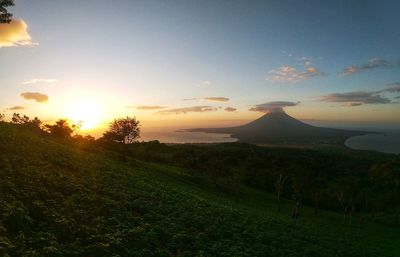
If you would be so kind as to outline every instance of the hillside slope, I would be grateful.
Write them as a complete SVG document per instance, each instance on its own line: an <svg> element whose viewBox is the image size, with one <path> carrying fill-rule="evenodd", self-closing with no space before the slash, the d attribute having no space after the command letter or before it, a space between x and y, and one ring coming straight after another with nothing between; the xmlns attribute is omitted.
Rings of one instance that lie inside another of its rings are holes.
<svg viewBox="0 0 400 257"><path fill-rule="evenodd" d="M0 256L285 256L399 256L400 251L398 230L370 224L360 233L356 227L341 227L341 216L326 211L320 217L293 222L288 214L290 204L284 206L282 213L277 213L271 206L271 195L244 187L244 194L238 202L210 188L187 179L178 168L128 159L121 163L112 152L99 151L93 152L83 151L78 144L54 139L46 135L39 135L15 126L0 123Z"/></svg>

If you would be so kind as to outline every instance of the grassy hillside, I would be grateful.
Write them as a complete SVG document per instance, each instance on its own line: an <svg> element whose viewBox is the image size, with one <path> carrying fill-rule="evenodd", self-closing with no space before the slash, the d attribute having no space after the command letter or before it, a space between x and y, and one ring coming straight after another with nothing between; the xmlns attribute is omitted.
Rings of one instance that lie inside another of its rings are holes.
<svg viewBox="0 0 400 257"><path fill-rule="evenodd" d="M57 139L8 124L0 123L0 256L308 256L400 256L400 230L366 222L360 230L356 222L352 225L343 225L342 215L323 210L317 217L312 214L313 210L305 207L301 218L295 222L290 216L292 203L285 199L281 212L277 211L273 196L266 192L242 186L240 198L236 198L192 177L182 168L161 164L140 161L129 157L121 160L112 152Z"/></svg>

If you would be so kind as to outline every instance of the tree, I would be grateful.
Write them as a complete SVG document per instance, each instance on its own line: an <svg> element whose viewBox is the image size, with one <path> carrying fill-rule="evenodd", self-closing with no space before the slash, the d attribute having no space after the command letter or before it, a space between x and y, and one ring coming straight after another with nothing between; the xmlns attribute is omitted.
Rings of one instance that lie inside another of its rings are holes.
<svg viewBox="0 0 400 257"><path fill-rule="evenodd" d="M70 126L68 121L65 119L60 119L56 121L54 125L48 125L50 124L45 125L45 127L49 133L55 136L63 138L68 138L70 137L73 130Z"/></svg>
<svg viewBox="0 0 400 257"><path fill-rule="evenodd" d="M7 7L14 6L14 1L12 0L0 0L0 24L3 23L9 23L11 22L12 14L8 12Z"/></svg>
<svg viewBox="0 0 400 257"><path fill-rule="evenodd" d="M117 142L126 144L130 144L136 141L140 136L140 132L139 123L140 123L134 116L133 118L126 116L128 117L124 118L114 119L114 121L110 123L109 128L103 135L103 139L110 142Z"/></svg>
<svg viewBox="0 0 400 257"><path fill-rule="evenodd" d="M0 113L0 122L4 121L5 117L5 115Z"/></svg>
<svg viewBox="0 0 400 257"><path fill-rule="evenodd" d="M42 121L37 117L33 118L35 119L30 119L28 116L19 114L20 113L13 113L12 120L11 118L11 123L15 124L22 125L31 129L37 130L41 130Z"/></svg>
<svg viewBox="0 0 400 257"><path fill-rule="evenodd" d="M79 121L78 123L72 125L72 128L75 136L77 136L79 133L83 125L83 121Z"/></svg>

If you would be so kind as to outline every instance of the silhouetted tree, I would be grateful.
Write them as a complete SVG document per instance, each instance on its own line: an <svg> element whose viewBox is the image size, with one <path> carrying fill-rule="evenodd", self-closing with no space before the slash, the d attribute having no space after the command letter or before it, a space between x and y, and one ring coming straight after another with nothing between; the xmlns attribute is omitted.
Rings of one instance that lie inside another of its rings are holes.
<svg viewBox="0 0 400 257"><path fill-rule="evenodd" d="M5 117L5 115L0 113L0 122L4 121Z"/></svg>
<svg viewBox="0 0 400 257"><path fill-rule="evenodd" d="M83 121L79 121L78 123L72 125L73 132L76 137L79 133L83 125Z"/></svg>
<svg viewBox="0 0 400 257"><path fill-rule="evenodd" d="M55 136L65 138L69 138L71 135L73 131L73 130L66 119L60 119L56 121L54 125L48 125L50 124L45 125L45 127L49 133Z"/></svg>
<svg viewBox="0 0 400 257"><path fill-rule="evenodd" d="M41 130L42 121L37 117L33 118L35 119L30 119L28 116L19 114L20 113L13 113L12 120L11 118L11 123L21 125L23 125L29 128L37 130Z"/></svg>
<svg viewBox="0 0 400 257"><path fill-rule="evenodd" d="M12 0L0 0L0 23L11 23L12 13L8 12L7 7L14 6L14 1Z"/></svg>
<svg viewBox="0 0 400 257"><path fill-rule="evenodd" d="M122 118L116 119L112 122L110 123L109 128L103 135L103 139L107 141L114 142L118 142L126 144L129 144L135 142L140 136L140 131L139 124L140 122L135 118L137 117L130 118L132 117L125 117L127 118Z"/></svg>

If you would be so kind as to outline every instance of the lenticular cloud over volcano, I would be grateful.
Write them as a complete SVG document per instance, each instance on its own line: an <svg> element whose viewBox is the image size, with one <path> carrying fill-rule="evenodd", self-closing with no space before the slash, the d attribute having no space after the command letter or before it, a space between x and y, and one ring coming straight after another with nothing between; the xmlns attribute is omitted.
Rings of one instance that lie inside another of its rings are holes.
<svg viewBox="0 0 400 257"><path fill-rule="evenodd" d="M249 109L249 111L253 111L265 113L276 112L284 112L284 108L298 105L300 102L280 101L271 101L273 102L269 102L261 104L256 105Z"/></svg>

